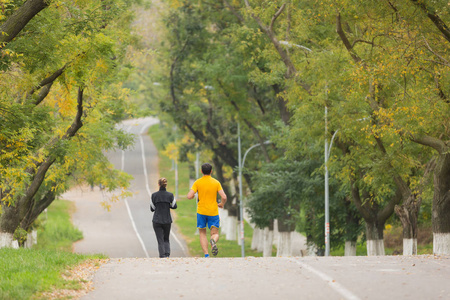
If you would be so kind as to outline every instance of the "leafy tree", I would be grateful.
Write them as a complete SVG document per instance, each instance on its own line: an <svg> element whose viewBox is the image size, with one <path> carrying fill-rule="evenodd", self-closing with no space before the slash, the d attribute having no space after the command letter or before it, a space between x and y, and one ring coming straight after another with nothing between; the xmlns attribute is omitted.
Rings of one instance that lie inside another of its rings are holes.
<svg viewBox="0 0 450 300"><path fill-rule="evenodd" d="M127 92L121 84L125 74L122 64L126 47L133 39L129 32L131 17L129 9L132 1L80 1L58 2L29 0L24 2L2 2L7 8L0 21L2 59L0 59L0 88L1 102L0 116L2 123L0 129L0 182L1 200L0 233L10 233L28 231L37 217L57 196L66 191L73 178L80 182L95 181L107 186L111 191L122 188L124 193L129 181L129 176L113 168L104 155L104 151L118 147L124 148L131 143L131 137L115 127L115 123L131 113Z"/></svg>
<svg viewBox="0 0 450 300"><path fill-rule="evenodd" d="M287 159L280 159L273 163L266 164L257 172L253 172L254 182L256 187L251 196L248 206L248 211L253 222L260 228L268 227L273 219L277 219L282 227L290 226L306 234L308 243L312 247L317 247L318 253L324 254L324 188L323 176L316 171L320 166L319 162L304 157L301 161L294 161ZM332 225L331 242L332 247L337 249L343 246L346 240L356 241L356 238L361 231L358 218L353 210L354 219L349 218L349 212L348 201L344 202L345 193L338 192L332 194L330 201L333 213L331 220ZM339 189L334 182L331 189ZM301 210L305 216L300 215Z"/></svg>

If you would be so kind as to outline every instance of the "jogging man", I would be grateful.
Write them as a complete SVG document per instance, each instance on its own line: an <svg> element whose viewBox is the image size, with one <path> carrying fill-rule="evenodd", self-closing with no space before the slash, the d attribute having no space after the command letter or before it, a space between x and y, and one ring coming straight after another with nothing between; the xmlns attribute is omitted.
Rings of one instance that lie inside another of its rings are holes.
<svg viewBox="0 0 450 300"><path fill-rule="evenodd" d="M210 228L210 241L212 253L215 257L218 253L217 243L219 239L219 232L220 222L218 208L223 208L227 200L227 197L223 190L219 181L211 177L212 167L209 163L202 164L202 171L203 177L195 181L187 196L188 199L193 199L197 191L198 193L197 216L197 225L199 232L200 243L206 258L209 257L208 248L208 242L206 234L206 227ZM221 198L221 203L217 202L217 194L218 192Z"/></svg>

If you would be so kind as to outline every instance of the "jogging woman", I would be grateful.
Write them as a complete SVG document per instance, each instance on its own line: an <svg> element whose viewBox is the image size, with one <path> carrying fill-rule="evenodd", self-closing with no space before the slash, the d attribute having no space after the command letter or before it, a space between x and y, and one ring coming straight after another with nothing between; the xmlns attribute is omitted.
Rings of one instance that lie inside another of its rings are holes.
<svg viewBox="0 0 450 300"><path fill-rule="evenodd" d="M160 258L169 257L170 255L170 243L169 239L171 227L172 219L170 209L177 209L176 199L174 199L174 195L166 190L167 184L167 179L165 178L158 179L159 191L152 194L151 198L150 209L154 213L153 218L153 226L156 236L158 244L158 249Z"/></svg>

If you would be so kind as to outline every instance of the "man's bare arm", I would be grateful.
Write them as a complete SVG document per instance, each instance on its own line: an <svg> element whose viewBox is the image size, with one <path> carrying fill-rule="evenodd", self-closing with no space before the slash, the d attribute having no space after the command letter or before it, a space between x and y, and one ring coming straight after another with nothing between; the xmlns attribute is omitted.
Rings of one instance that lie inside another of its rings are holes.
<svg viewBox="0 0 450 300"><path fill-rule="evenodd" d="M187 195L188 200L189 199L193 199L195 195L195 191L191 189L190 190Z"/></svg>
<svg viewBox="0 0 450 300"><path fill-rule="evenodd" d="M227 200L227 198L226 194L225 194L223 189L219 191L219 194L221 198L221 203L220 203L217 205L221 208L223 208Z"/></svg>

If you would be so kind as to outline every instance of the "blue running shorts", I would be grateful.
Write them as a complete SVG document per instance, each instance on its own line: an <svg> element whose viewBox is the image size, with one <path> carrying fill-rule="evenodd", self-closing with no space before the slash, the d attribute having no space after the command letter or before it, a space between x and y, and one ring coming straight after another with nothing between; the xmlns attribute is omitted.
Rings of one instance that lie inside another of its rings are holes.
<svg viewBox="0 0 450 300"><path fill-rule="evenodd" d="M212 226L213 227L219 228L220 226L220 220L219 215L214 216L210 216L199 214L197 212L197 227L200 229L206 229L207 224L208 226L208 227L210 230Z"/></svg>

